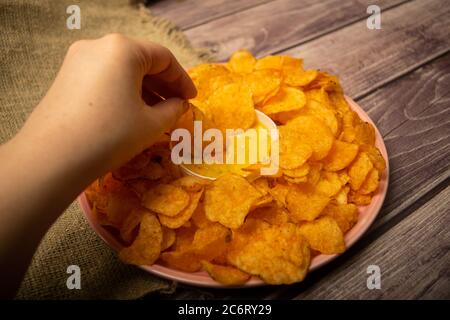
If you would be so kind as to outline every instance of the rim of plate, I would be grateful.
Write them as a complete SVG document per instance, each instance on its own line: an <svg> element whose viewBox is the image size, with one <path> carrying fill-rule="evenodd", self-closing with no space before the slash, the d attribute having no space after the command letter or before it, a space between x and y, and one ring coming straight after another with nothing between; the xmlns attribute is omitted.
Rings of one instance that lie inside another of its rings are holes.
<svg viewBox="0 0 450 320"><path fill-rule="evenodd" d="M375 145L380 151L386 162L386 168L381 178L377 192L373 197L370 205L358 207L359 213L358 221L352 229L345 234L346 251L362 237L375 220L382 207L387 193L389 181L389 159L386 147L383 139L378 129L374 123L362 108L348 96L345 97L352 110L356 112L361 119L372 124L375 129L376 140ZM185 272L169 268L159 264L138 266L138 267L148 272L166 279L182 283L199 287L228 288L247 288L268 285L256 277L252 277L248 282L243 285L237 286L227 286L215 281L204 271L200 271L193 273ZM78 202L90 226L94 231L108 246L117 251L123 247L111 233L96 221L88 202L84 191L78 198ZM330 262L340 255L339 254L329 255L320 254L312 259L309 272L313 271Z"/></svg>

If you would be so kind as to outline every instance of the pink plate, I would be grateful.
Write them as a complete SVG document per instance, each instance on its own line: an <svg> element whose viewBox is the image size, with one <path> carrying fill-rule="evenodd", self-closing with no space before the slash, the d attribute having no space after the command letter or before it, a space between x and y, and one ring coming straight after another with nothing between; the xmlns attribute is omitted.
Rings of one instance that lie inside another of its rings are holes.
<svg viewBox="0 0 450 320"><path fill-rule="evenodd" d="M357 112L361 119L372 124L375 128L376 138L376 146L381 152L386 162L386 169L381 178L378 190L374 196L370 205L359 207L359 219L355 226L346 234L345 238L347 249L351 246L363 235L373 222L380 210L384 201L388 189L389 173L389 167L387 151L384 142L380 133L373 122L360 106L355 103L351 98L346 97L347 101L355 112ZM168 268L159 264L155 264L151 266L140 266L140 268L149 272L167 279L191 285L206 287L215 287L230 288L211 279L207 273L203 271L192 273L184 272ZM79 196L78 201L91 227L110 247L117 251L121 249L121 244L117 241L111 233L100 225L93 214L86 197L84 193ZM322 255L317 256L312 259L310 267L310 271L315 270L337 257L337 255ZM252 287L265 285L260 279L254 277L242 287Z"/></svg>

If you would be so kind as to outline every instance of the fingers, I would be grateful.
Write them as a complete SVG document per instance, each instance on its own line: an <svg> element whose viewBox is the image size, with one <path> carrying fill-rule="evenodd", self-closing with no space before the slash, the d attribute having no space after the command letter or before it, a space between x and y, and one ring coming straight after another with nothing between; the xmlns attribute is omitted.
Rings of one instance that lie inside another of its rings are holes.
<svg viewBox="0 0 450 320"><path fill-rule="evenodd" d="M144 71L147 76L144 84L144 88L148 88L160 94L166 98L175 97L180 97L186 99L193 98L196 94L196 90L194 85L187 73L179 63L171 52L166 48L157 44L149 42L136 40L135 43L137 44L139 52L139 57L143 59Z"/></svg>
<svg viewBox="0 0 450 320"><path fill-rule="evenodd" d="M175 125L178 119L188 108L188 104L185 100L177 98L170 98L160 102L150 107L145 107L146 125L151 131L151 136L158 137L162 134L167 131Z"/></svg>

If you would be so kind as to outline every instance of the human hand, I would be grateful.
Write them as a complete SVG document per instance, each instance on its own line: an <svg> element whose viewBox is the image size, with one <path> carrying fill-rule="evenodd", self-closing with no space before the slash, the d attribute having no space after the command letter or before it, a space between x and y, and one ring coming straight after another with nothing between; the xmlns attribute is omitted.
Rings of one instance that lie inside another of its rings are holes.
<svg viewBox="0 0 450 320"><path fill-rule="evenodd" d="M133 40L118 34L112 34L96 40L84 40L75 42L68 51L61 68L53 84L47 94L31 115L19 136L27 136L26 141L34 140L38 144L44 144L53 150L52 146L56 146L53 156L67 163L77 161L75 168L86 165L94 170L97 176L113 169L148 147L158 139L162 133L171 127L187 107L184 99L193 98L197 92L189 77L169 50L157 44L143 41ZM168 99L162 102L158 95Z"/></svg>

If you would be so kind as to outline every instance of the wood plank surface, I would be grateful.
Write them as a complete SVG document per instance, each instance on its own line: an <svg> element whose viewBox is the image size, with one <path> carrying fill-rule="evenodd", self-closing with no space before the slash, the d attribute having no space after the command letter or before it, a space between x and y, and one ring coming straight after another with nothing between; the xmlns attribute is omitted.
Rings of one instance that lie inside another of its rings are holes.
<svg viewBox="0 0 450 320"><path fill-rule="evenodd" d="M245 10L246 9L265 3L272 1L273 0L209 0L205 1L201 0L187 0L165 1L159 0L161 1L148 1L152 14L163 16L169 19L179 26L183 30L221 17Z"/></svg>
<svg viewBox="0 0 450 320"><path fill-rule="evenodd" d="M450 50L450 38L448 34L450 27L450 6L441 0L431 0L409 2L382 13L382 30L370 30L366 28L366 21L361 21L305 44L280 53L304 58L306 67L323 69L339 76L347 95L357 99L383 85L443 54Z"/></svg>
<svg viewBox="0 0 450 320"><path fill-rule="evenodd" d="M308 41L364 18L367 16L366 10L369 4L377 4L384 10L404 2L404 0L380 0L376 1L368 0L326 0L322 1L310 0L295 1L291 0L276 0L269 3L212 21L186 31L186 33L193 45L211 49L219 61L225 60L235 51L241 48L246 48L259 56L270 54Z"/></svg>
<svg viewBox="0 0 450 320"><path fill-rule="evenodd" d="M322 278L312 287L296 296L297 299L395 299L403 298L408 299L450 298L450 234L447 229L450 224L450 186L449 186L413 213L384 234L383 237L377 239L366 248L348 259L336 273ZM368 275L367 270L368 265L376 265L380 267L381 275L381 289L368 290L366 283Z"/></svg>

